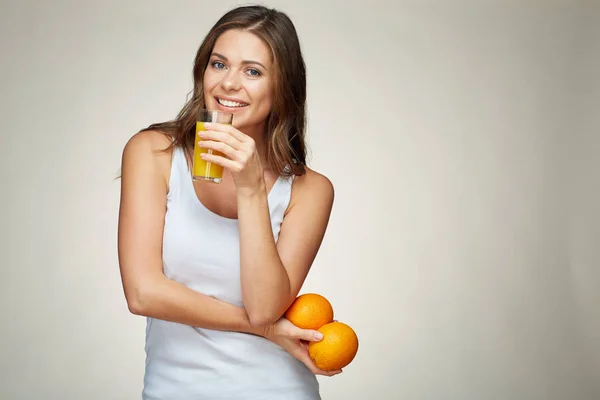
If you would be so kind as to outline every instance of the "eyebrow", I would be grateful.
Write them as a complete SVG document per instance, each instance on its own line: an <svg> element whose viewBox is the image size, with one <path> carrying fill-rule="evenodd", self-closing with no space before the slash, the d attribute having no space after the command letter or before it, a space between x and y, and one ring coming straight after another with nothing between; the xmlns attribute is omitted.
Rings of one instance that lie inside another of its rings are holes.
<svg viewBox="0 0 600 400"><path fill-rule="evenodd" d="M240 63L245 64L255 64L260 66L266 70L268 70L263 64L257 61L248 60L244 60ZM224 60L224 61L228 61L228 58L223 55L219 53L213 52L211 56L215 56Z"/></svg>

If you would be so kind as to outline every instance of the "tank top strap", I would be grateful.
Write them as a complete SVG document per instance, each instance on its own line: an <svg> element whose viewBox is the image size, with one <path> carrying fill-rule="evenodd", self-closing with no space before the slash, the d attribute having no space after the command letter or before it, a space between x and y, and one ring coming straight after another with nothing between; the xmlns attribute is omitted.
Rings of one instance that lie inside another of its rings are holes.
<svg viewBox="0 0 600 400"><path fill-rule="evenodd" d="M268 200L271 220L272 229L274 234L275 241L277 241L279 236L280 227L283 221L284 216L290 202L293 182L295 175L288 177L280 176L272 187L268 196Z"/></svg>
<svg viewBox="0 0 600 400"><path fill-rule="evenodd" d="M289 198L291 192L293 181L294 176L286 178L281 175L276 181L271 190L269 194L269 199L276 200L282 200L289 202Z"/></svg>
<svg viewBox="0 0 600 400"><path fill-rule="evenodd" d="M172 151L171 168L169 182L169 186L168 199L171 199L175 196L182 190L182 186L185 185L185 181L186 175L189 169L187 165L187 162L183 148L179 146L174 146Z"/></svg>

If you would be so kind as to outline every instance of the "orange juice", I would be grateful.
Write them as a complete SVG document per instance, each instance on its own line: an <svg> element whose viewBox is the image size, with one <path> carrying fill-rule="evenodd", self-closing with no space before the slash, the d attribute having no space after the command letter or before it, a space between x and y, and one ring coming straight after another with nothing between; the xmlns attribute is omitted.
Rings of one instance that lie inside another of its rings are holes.
<svg viewBox="0 0 600 400"><path fill-rule="evenodd" d="M206 180L214 182L220 182L223 174L223 167L214 163L208 162L201 158L200 154L203 153L216 154L214 155L224 156L222 153L212 150L199 147L198 142L202 139L198 136L198 132L205 130L204 126L204 122L196 121L196 132L194 145L193 166L192 176L194 180Z"/></svg>

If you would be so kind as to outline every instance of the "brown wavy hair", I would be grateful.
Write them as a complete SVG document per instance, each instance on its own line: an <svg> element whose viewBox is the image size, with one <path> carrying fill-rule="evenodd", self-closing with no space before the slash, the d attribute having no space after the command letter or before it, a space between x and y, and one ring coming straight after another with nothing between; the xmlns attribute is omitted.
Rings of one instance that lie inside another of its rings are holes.
<svg viewBox="0 0 600 400"><path fill-rule="evenodd" d="M296 29L288 16L282 12L257 5L237 7L224 14L209 31L198 50L195 59L193 70L194 89L190 98L174 120L153 124L143 130L155 130L163 132L172 137L173 142L166 150L178 145L186 150L188 161L194 145L196 116L198 110L205 107L203 84L205 70L217 39L226 31L233 29L251 32L264 41L270 48L273 58L273 106L266 123L267 129L266 136L267 144L266 163L279 175L287 176L305 174L306 156L305 132L306 126L306 69Z"/></svg>

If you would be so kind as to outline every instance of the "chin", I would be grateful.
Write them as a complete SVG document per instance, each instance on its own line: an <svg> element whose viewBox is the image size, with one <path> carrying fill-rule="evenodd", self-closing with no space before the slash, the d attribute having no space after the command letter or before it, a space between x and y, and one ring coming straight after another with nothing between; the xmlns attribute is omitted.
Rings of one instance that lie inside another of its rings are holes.
<svg viewBox="0 0 600 400"><path fill-rule="evenodd" d="M232 111L233 117L233 126L236 128L242 128L249 127L260 124L261 121L257 119L255 115L253 115L254 110L250 109L243 109Z"/></svg>
<svg viewBox="0 0 600 400"><path fill-rule="evenodd" d="M257 128L263 127L267 122L262 120L260 121L253 121L246 118L241 117L237 119L235 114L234 116L233 123L233 127L247 134L250 134L250 131L254 131L256 127Z"/></svg>

